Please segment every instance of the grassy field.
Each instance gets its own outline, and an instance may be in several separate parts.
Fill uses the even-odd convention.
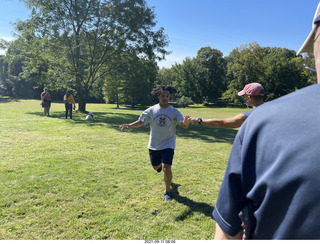
[[[214,238],[214,221],[211,216],[233,141],[237,131],[229,129],[215,129],[191,124],[188,130],[177,127],[177,143],[173,165],[173,181],[172,188],[174,201],[163,203],[163,173],[159,174],[152,169],[149,160],[147,145],[149,137],[149,128],[146,126],[120,133],[119,124],[136,121],[143,109],[130,110],[124,106],[117,110],[114,105],[98,104],[87,104],[87,110],[94,113],[96,121],[83,121],[84,114],[75,114],[73,120],[64,118],[64,103],[52,103],[51,117],[45,117],[37,100],[12,100],[1,97],[0,104],[1,141],[0,162],[0,239],[67,240],[93,239],[133,240],[168,240],[205,240]],[[207,118],[214,117],[230,117],[247,110],[232,108],[209,108],[195,107],[180,109],[183,115],[187,115]]]

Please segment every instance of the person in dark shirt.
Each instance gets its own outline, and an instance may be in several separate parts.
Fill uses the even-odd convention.
[[[312,85],[267,103],[255,109],[255,110],[240,128],[234,141],[227,167],[213,214],[216,224],[215,239],[241,239],[243,235],[243,226],[246,239],[320,239],[320,192],[319,188],[320,182],[320,166],[319,162],[320,156],[320,132],[319,128],[320,114],[319,96],[320,92],[320,37],[320,26],[320,2],[313,20],[313,28],[309,36],[297,54],[304,52],[311,52],[312,47],[315,58],[318,84]]]
[[[41,104],[44,109],[44,113],[46,116],[50,116],[51,99],[51,96],[48,90],[49,89],[45,87],[43,92],[41,94]]]
[[[258,83],[250,83],[245,86],[243,90],[238,93],[239,96],[244,96],[246,103],[248,107],[252,107],[253,109],[248,112],[241,113],[231,118],[226,118],[222,119],[216,118],[207,119],[195,117],[192,117],[189,119],[191,123],[195,125],[197,124],[201,124],[209,127],[222,128],[237,128],[241,126],[245,120],[246,120],[253,110],[255,108],[263,104],[264,102],[263,98],[264,94],[264,89],[262,85]]]

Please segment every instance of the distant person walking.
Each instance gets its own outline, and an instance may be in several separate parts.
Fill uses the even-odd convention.
[[[66,92],[66,94],[64,96],[65,107],[66,111],[65,116],[67,120],[68,116],[68,112],[70,116],[70,119],[72,119],[72,104],[73,106],[74,111],[76,109],[75,105],[75,101],[73,95],[72,96],[72,91],[68,89]]]
[[[189,119],[192,124],[201,124],[209,127],[222,128],[237,128],[241,126],[251,113],[253,109],[263,104],[264,102],[263,95],[264,97],[264,89],[262,85],[258,83],[251,83],[246,85],[243,89],[243,90],[238,93],[239,96],[244,96],[247,106],[253,108],[251,111],[238,114],[232,118],[227,118],[221,119],[215,118],[209,119],[205,119],[194,117],[192,117]]]
[[[51,103],[51,96],[48,90],[49,89],[45,87],[43,92],[41,94],[41,104],[44,109],[44,112],[45,116],[50,116],[50,112],[48,111],[50,111]]]
[[[125,128],[135,128],[150,124],[150,137],[148,146],[151,163],[155,171],[160,173],[163,168],[164,174],[165,189],[164,196],[164,201],[171,201],[172,197],[170,191],[172,179],[172,173],[171,169],[176,141],[176,126],[179,125],[186,129],[189,125],[188,115],[184,118],[179,110],[169,105],[170,95],[175,93],[176,89],[174,87],[161,85],[152,90],[151,94],[158,97],[159,103],[149,108],[142,113],[137,121],[130,124],[121,124],[120,127],[122,132]]]

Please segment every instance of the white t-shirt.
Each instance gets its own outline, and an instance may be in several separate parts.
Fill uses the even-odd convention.
[[[161,108],[159,104],[157,104],[147,109],[140,115],[139,120],[143,122],[144,125],[150,124],[150,137],[149,141],[148,148],[152,150],[161,150],[169,148],[175,149],[176,139],[176,125],[179,124],[180,126],[180,122],[184,120],[183,116],[179,110],[170,106],[166,108]]]

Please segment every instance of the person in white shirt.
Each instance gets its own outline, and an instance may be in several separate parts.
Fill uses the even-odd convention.
[[[165,185],[164,200],[167,201],[171,201],[172,197],[170,190],[172,179],[172,171],[171,169],[173,158],[176,141],[176,126],[179,125],[186,129],[189,125],[189,115],[184,118],[179,110],[169,105],[170,96],[176,92],[175,87],[160,85],[152,90],[151,94],[158,97],[159,103],[145,110],[140,116],[138,120],[132,123],[119,125],[122,131],[126,128],[135,128],[150,124],[150,137],[148,146],[151,163],[153,167],[157,172],[161,172],[163,168]]]

